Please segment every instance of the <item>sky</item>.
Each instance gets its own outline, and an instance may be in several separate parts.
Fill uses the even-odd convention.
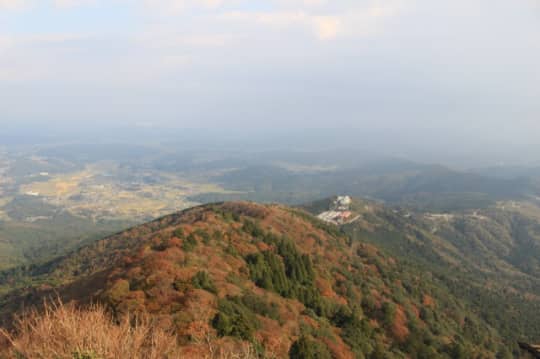
[[[382,144],[393,142],[422,143],[457,147],[483,143],[518,146],[539,144],[540,129],[540,0],[219,0],[0,0],[0,126],[39,129],[58,127],[78,129],[121,126],[136,128],[190,128],[274,130],[335,129],[349,133],[374,134]]]

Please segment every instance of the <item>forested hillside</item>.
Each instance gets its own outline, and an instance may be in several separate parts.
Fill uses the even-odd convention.
[[[371,201],[355,200],[351,209],[360,216],[356,221],[344,225],[340,228],[355,241],[374,244],[399,260],[426,272],[472,308],[478,315],[495,328],[507,339],[537,341],[540,335],[540,210],[535,204],[527,202],[505,202],[483,209],[438,213],[415,211],[410,209],[387,207]],[[329,205],[329,200],[312,203],[306,207],[316,214]]]
[[[357,239],[352,240],[335,226],[325,224],[303,211],[276,205],[263,206],[249,203],[226,203],[199,207],[165,217],[102,240],[43,266],[35,266],[4,273],[0,282],[4,289],[11,289],[10,293],[3,296],[0,308],[4,324],[9,328],[12,315],[22,308],[40,304],[44,298],[59,294],[64,301],[73,300],[82,305],[95,301],[102,303],[119,319],[133,313],[150,314],[159,327],[177,336],[179,351],[186,357],[212,356],[217,348],[235,351],[248,345],[256,356],[306,358],[481,358],[510,357],[511,352],[504,338],[434,275],[381,252],[376,246]]]

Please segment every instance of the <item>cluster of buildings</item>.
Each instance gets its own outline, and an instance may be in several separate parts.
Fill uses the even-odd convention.
[[[331,204],[329,210],[322,213],[318,215],[318,218],[326,222],[337,224],[343,224],[351,221],[352,217],[352,212],[350,211],[350,207],[352,203],[352,199],[348,196],[337,196]]]

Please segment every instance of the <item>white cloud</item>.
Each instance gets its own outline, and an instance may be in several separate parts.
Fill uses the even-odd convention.
[[[302,0],[303,4],[309,6],[322,6],[326,4],[327,4],[328,1],[326,0]]]
[[[164,68],[160,69],[163,71],[171,70],[175,70],[181,68],[182,68],[192,63],[192,59],[189,56],[185,55],[167,55],[162,57],[161,62]]]
[[[191,9],[217,9],[225,3],[225,0],[144,0],[144,4],[146,8],[155,11],[157,11],[163,14],[175,15],[187,11]],[[229,0],[229,2],[234,2],[234,0]]]
[[[234,18],[254,21],[258,23],[276,27],[284,28],[292,26],[300,26],[305,28],[312,32],[315,36],[321,40],[330,40],[336,38],[340,32],[342,27],[342,19],[338,16],[334,16],[312,15],[302,11],[300,12],[288,12],[260,13],[256,14],[244,13],[231,14],[231,18],[234,19]]]
[[[50,0],[46,1],[28,0],[0,0],[0,10],[23,10],[32,8],[36,6],[36,4],[44,3],[48,6],[52,6],[56,8],[65,9],[71,8],[79,6],[93,4],[100,0]]]
[[[194,29],[190,29],[185,31],[180,31],[176,26],[172,25],[159,24],[150,26],[140,34],[136,35],[137,42],[148,48],[157,49],[170,49],[187,48],[208,47],[213,48],[226,46],[239,37],[230,33],[214,31],[206,28],[201,24]]]
[[[9,47],[11,47],[13,43],[13,38],[9,36],[4,36],[0,35],[0,54],[2,51],[6,51]]]
[[[95,3],[95,0],[54,0],[53,2],[55,7],[64,9],[76,7],[78,6],[87,5]]]
[[[0,0],[0,10],[4,9],[7,10],[17,10],[22,9],[28,6],[29,5],[29,1],[25,0]]]
[[[87,34],[73,33],[40,33],[42,34],[37,34],[22,36],[17,37],[17,42],[19,43],[31,45],[40,44],[60,44],[74,41],[78,41],[87,39],[92,36]]]
[[[365,0],[361,1],[341,0],[332,1],[324,0],[268,0],[273,6],[271,10],[259,11],[253,11],[250,2],[246,0],[108,0],[110,1],[121,1],[136,8],[142,5],[145,12],[150,10],[151,14],[165,17],[190,16],[188,20],[192,22],[194,18],[201,18],[217,31],[213,34],[206,33],[203,38],[195,38],[200,35],[191,35],[193,43],[197,42],[209,45],[223,44],[223,39],[217,39],[221,34],[215,27],[215,19],[225,19],[252,25],[262,25],[281,30],[289,28],[300,28],[320,40],[332,40],[340,36],[357,35],[365,36],[376,31],[382,19],[393,16],[397,11],[404,0]],[[105,4],[110,3],[102,0],[47,0],[46,3],[60,9],[67,9],[79,6],[94,4]],[[32,6],[36,4],[35,0],[0,0],[0,9],[19,9]]]
[[[342,29],[342,22],[339,17],[329,16],[317,16],[312,19],[315,29],[317,35],[320,40],[330,40],[336,38],[339,34]]]
[[[306,35],[321,41],[330,41],[340,38],[371,35],[380,25],[380,21],[397,13],[399,0],[387,0],[384,4],[376,0],[370,0],[361,7],[347,0],[341,1],[339,6],[325,0],[271,0],[275,6],[266,11],[253,11],[245,0],[138,0],[131,3],[136,7],[153,8],[152,14],[142,21],[143,29],[124,36],[69,33],[41,33],[14,37],[0,37],[0,63],[2,78],[15,81],[64,79],[68,81],[95,81],[105,77],[122,83],[128,80],[151,80],[195,66],[215,65],[222,54],[238,54],[238,61],[225,58],[232,63],[241,62],[245,55],[251,56],[250,49],[259,46],[261,40],[278,36],[281,40],[262,50],[277,56],[289,56],[298,46],[313,47],[313,43],[304,41]],[[95,3],[103,4],[103,0],[47,0],[48,5],[58,8],[67,8]],[[28,0],[0,0],[0,7],[18,8],[29,4]],[[128,3],[132,0],[113,0]],[[233,52],[223,48],[234,48]]]
[[[61,49],[65,49],[64,44],[70,41],[77,41],[86,38],[86,36],[75,34],[51,33],[52,34],[40,33],[39,34],[4,36],[0,36],[0,76],[0,80],[9,81],[29,81],[42,79],[54,74],[54,72],[62,61]]]
[[[241,11],[235,11],[223,13],[219,17],[220,19],[248,24],[250,27],[254,24],[262,25],[280,29],[296,27],[302,28],[307,31],[320,40],[332,40],[342,36],[366,36],[371,35],[377,31],[380,27],[380,23],[385,19],[396,15],[399,11],[399,7],[395,6],[384,6],[375,5],[367,8],[351,9],[350,11],[338,12],[322,15],[304,10],[292,11],[259,12]]]
[[[330,2],[327,0],[273,0],[272,2],[282,8],[297,8],[295,9],[302,8],[309,8],[322,7],[328,4]]]
[[[53,33],[10,36],[0,36],[0,82],[33,83],[49,82],[65,84],[69,83],[78,84],[102,85],[107,84],[114,86],[145,83],[161,79],[190,65],[192,61],[190,56],[182,53],[181,49],[153,48],[148,47],[149,41],[145,44],[130,38],[106,38],[95,35],[70,33]],[[124,43],[123,49],[115,50],[110,48],[106,51],[95,51],[110,43],[117,44]],[[197,40],[185,39],[186,42]]]

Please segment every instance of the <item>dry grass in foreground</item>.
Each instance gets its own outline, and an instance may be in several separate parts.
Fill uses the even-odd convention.
[[[59,301],[53,304],[45,304],[42,312],[33,311],[20,318],[17,322],[13,335],[0,328],[0,359],[110,359],[163,359],[192,358],[193,355],[182,355],[180,347],[175,336],[154,325],[150,317],[140,317],[136,320],[131,320],[127,318],[119,323],[115,322],[105,309],[97,305],[86,309],[79,309],[70,304],[66,305]],[[224,350],[224,348],[208,350],[211,354],[202,356],[206,359],[255,359],[256,355],[251,346],[241,346],[239,351]],[[2,341],[7,343],[7,347],[2,347]],[[209,348],[214,348],[212,343]]]
[[[65,305],[61,303],[45,305],[43,312],[39,313],[35,311],[22,317],[17,323],[14,336],[2,330],[0,336],[4,336],[9,343],[9,347],[0,352],[0,358],[19,358],[98,359],[128,358],[139,359],[180,358],[175,336],[152,325],[150,319],[138,319],[134,325],[128,318],[118,324],[114,323],[111,317],[103,308],[95,306],[85,310],[81,310],[72,305]]]

